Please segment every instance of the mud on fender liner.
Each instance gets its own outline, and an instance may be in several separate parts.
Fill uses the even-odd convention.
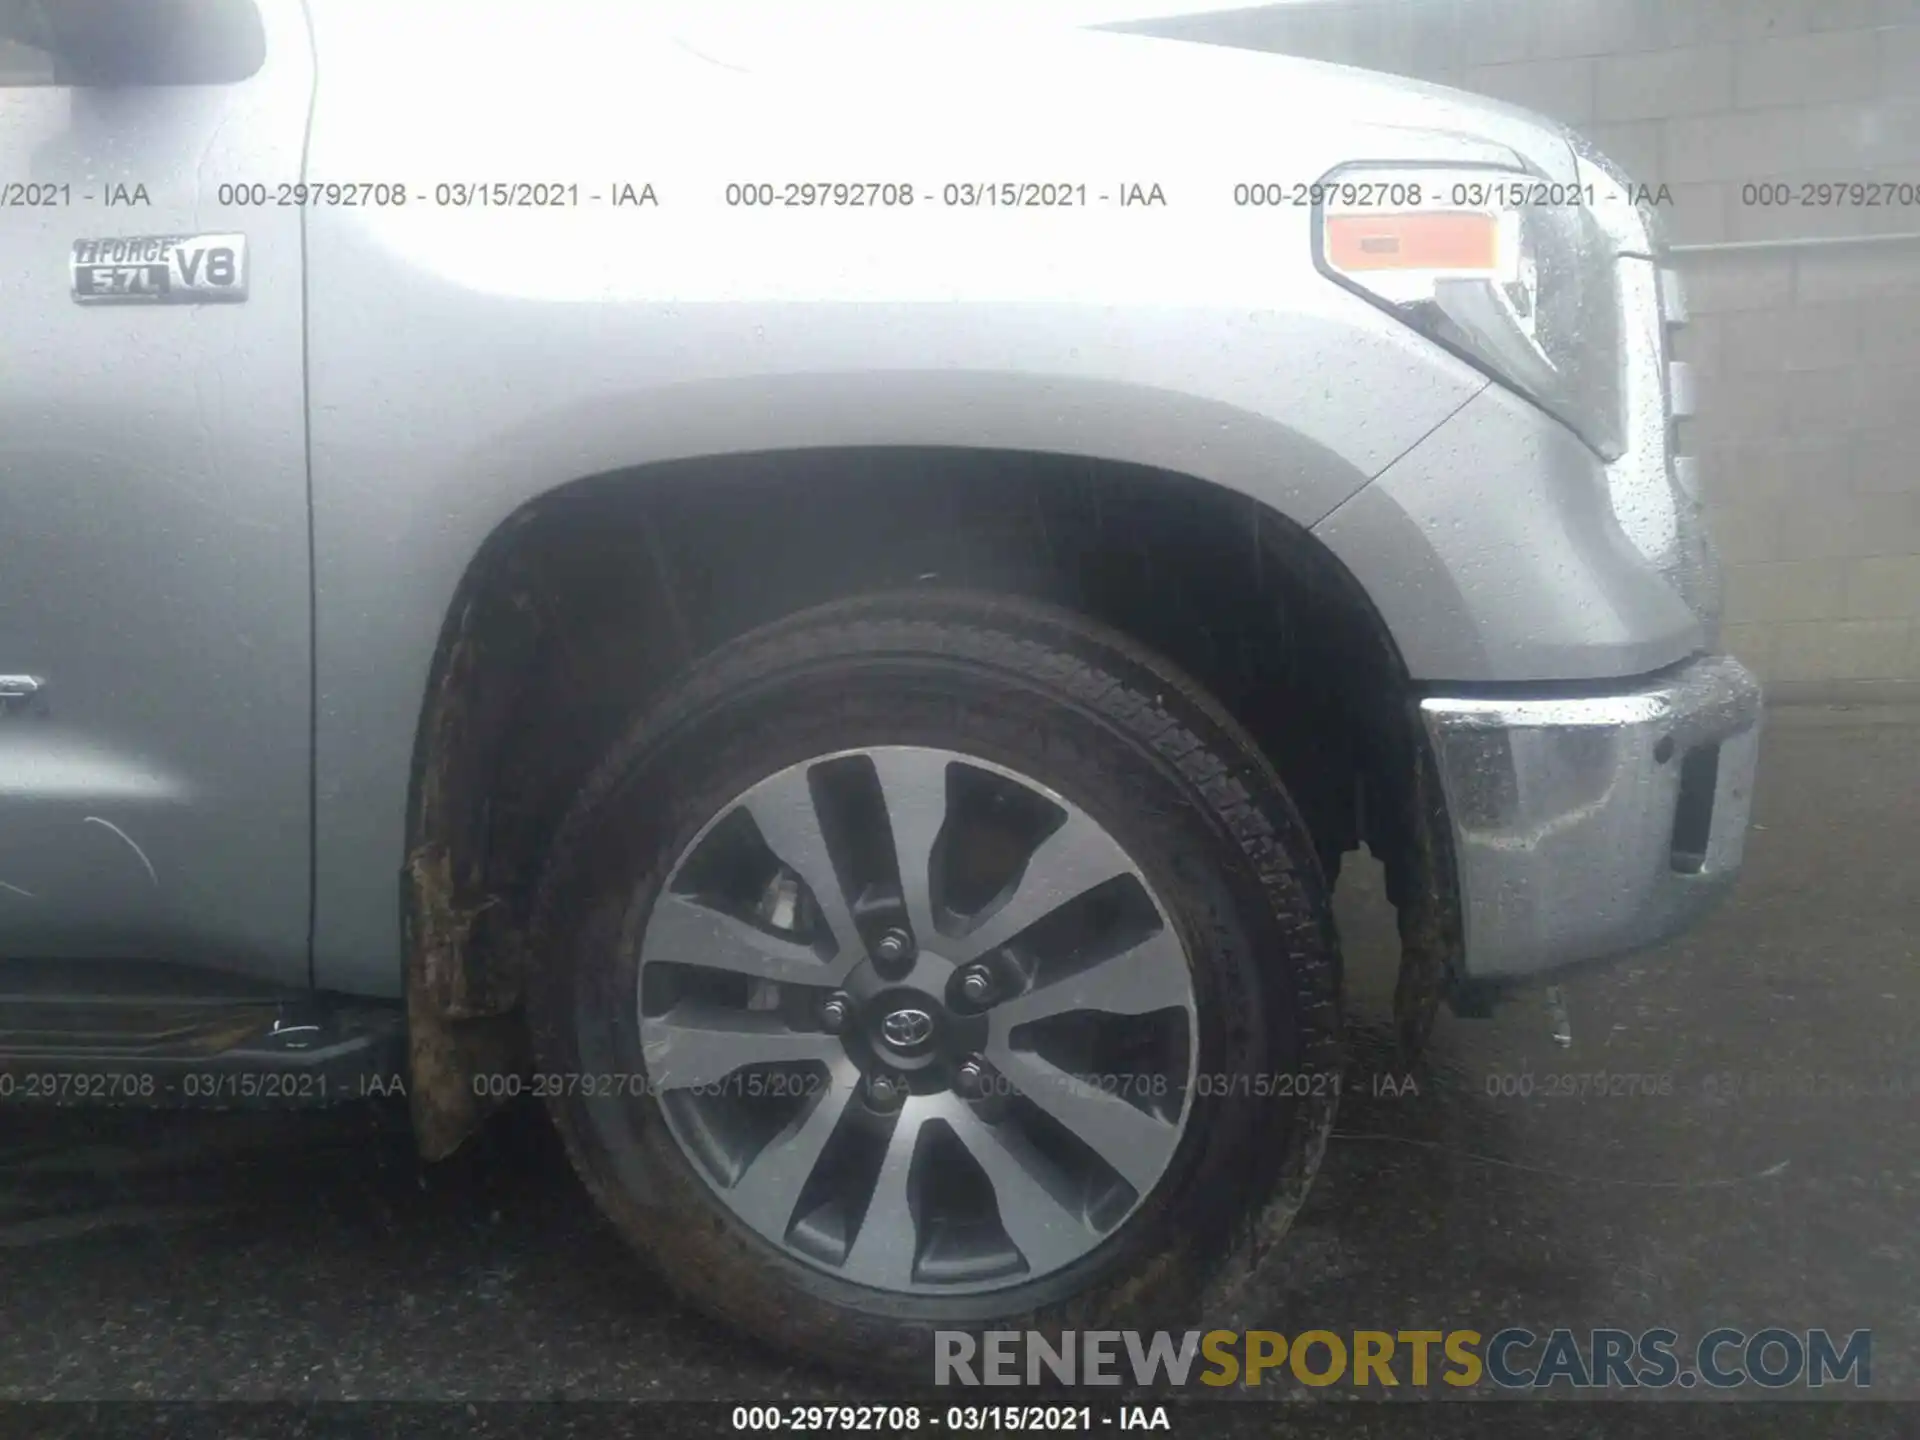
[[[443,850],[423,846],[412,854],[403,877],[403,938],[409,959],[406,980],[410,1110],[419,1152],[429,1161],[447,1158],[503,1102],[474,1082],[489,1074],[522,1073],[526,1063],[523,1029],[514,1015],[497,1013],[459,1014],[459,995],[467,971],[466,950],[475,912],[454,906],[450,861]]]

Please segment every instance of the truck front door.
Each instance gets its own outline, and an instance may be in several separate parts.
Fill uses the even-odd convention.
[[[0,960],[187,962],[288,985],[307,983],[311,844],[311,601],[303,364],[302,211],[278,187],[299,179],[312,84],[312,54],[297,0],[0,0],[0,442]]]

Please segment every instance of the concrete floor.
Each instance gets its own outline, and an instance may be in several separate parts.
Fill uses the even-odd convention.
[[[1418,1094],[1373,1095],[1373,1075],[1394,1073],[1383,1022],[1394,958],[1371,866],[1353,866],[1341,898],[1354,995],[1354,1058],[1335,1142],[1283,1258],[1221,1322],[1278,1329],[1670,1327],[1691,1338],[1719,1325],[1874,1330],[1872,1397],[1920,1399],[1920,897],[1920,713],[1792,709],[1773,717],[1747,870],[1738,894],[1702,930],[1661,952],[1573,980],[1565,988],[1575,1041],[1560,1048],[1538,996],[1484,1022],[1443,1018]],[[317,1117],[0,1111],[0,1292],[9,1321],[0,1351],[0,1398],[872,1398],[862,1387],[787,1366],[670,1305],[593,1215],[536,1116],[509,1116],[451,1163],[423,1169],[393,1107],[368,1106]],[[1544,1076],[1601,1069],[1671,1080],[1668,1094],[1549,1098]],[[1252,1393],[1269,1398],[1352,1398],[1288,1385]],[[1531,1099],[1488,1093],[1523,1073],[1536,1080]]]

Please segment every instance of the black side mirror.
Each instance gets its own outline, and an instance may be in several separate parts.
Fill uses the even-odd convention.
[[[84,87],[108,87],[234,83],[256,74],[266,58],[264,29],[253,0],[0,0],[0,36],[46,53],[54,63],[56,84]]]

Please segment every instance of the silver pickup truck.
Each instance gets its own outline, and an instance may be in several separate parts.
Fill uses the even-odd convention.
[[[646,5],[337,0],[0,0],[0,1024],[0,1083],[11,1101],[312,1105],[404,1088],[425,1155],[445,1155],[506,1098],[541,1096],[610,1222],[691,1302],[791,1351],[858,1366],[915,1364],[937,1328],[1126,1326],[1188,1313],[1238,1234],[1284,1229],[1326,1142],[1342,1069],[1341,959],[1328,902],[1343,854],[1364,846],[1383,861],[1404,944],[1396,1023],[1415,1050],[1441,1004],[1481,1012],[1516,982],[1660,942],[1697,918],[1740,867],[1761,704],[1756,683],[1717,647],[1717,573],[1681,440],[1692,388],[1668,341],[1687,316],[1645,194],[1557,125],[1487,100],[1359,71],[1126,35],[773,7],[749,22]]]

